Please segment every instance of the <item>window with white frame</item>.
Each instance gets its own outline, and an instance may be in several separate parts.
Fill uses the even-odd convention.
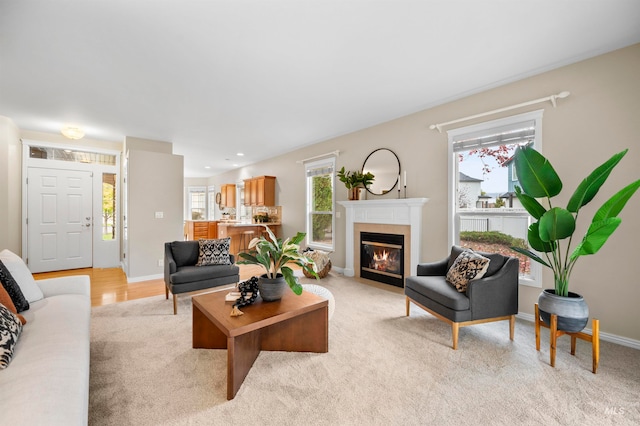
[[[334,194],[335,182],[335,167],[336,159],[334,155],[332,157],[305,163],[306,187],[307,200],[306,207],[306,215],[307,245],[312,248],[330,251],[334,249],[335,240],[334,236],[335,222],[334,214],[335,210],[335,198]]]
[[[448,131],[450,164],[449,189],[449,245],[455,244],[481,251],[496,252],[518,257],[520,261],[520,284],[540,287],[540,266],[525,256],[509,249],[513,246],[527,247],[527,230],[533,219],[515,197],[515,187],[518,183],[516,175],[513,171],[513,156],[518,146],[531,145],[537,150],[541,150],[541,138],[542,110],[539,110]]]
[[[187,188],[187,210],[185,218],[188,220],[204,220],[207,218],[206,213],[206,200],[207,188],[203,186],[192,186]]]

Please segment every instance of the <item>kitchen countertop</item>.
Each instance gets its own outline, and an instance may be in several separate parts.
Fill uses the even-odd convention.
[[[277,226],[281,225],[281,222],[256,223],[238,222],[233,222],[229,221],[229,222],[220,221],[217,226],[238,227],[260,226]]]

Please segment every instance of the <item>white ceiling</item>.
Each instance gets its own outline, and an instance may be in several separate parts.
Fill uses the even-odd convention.
[[[640,41],[640,0],[453,0],[429,1],[231,0],[214,1],[174,0],[0,0],[0,114],[11,118],[21,129],[57,133],[64,124],[78,124],[90,138],[123,142],[125,135],[174,142],[174,153],[185,155],[185,177],[209,176],[363,128]]]

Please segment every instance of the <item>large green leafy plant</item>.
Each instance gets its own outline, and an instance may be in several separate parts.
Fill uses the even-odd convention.
[[[305,237],[306,233],[299,232],[292,238],[288,238],[283,241],[275,236],[269,227],[265,226],[269,236],[269,240],[263,236],[250,240],[248,253],[242,252],[238,254],[241,260],[236,263],[241,264],[255,264],[263,266],[266,271],[266,277],[270,279],[274,279],[281,273],[289,286],[295,294],[300,295],[304,289],[298,282],[292,270],[287,264],[294,264],[299,266],[314,277],[318,278],[315,268],[315,264],[313,260],[301,254],[299,244]]]
[[[552,269],[555,283],[555,295],[568,296],[568,287],[570,275],[577,260],[581,256],[595,254],[603,245],[621,223],[621,219],[617,216],[640,185],[640,180],[635,181],[616,193],[597,210],[587,231],[580,242],[572,252],[570,249],[580,209],[593,199],[613,169],[626,154],[627,149],[615,155],[597,168],[579,184],[565,208],[553,206],[552,198],[560,194],[563,185],[561,180],[548,160],[541,154],[531,147],[519,147],[514,157],[516,172],[520,185],[515,188],[517,197],[525,208],[537,221],[528,228],[528,240],[530,248],[544,255],[544,259],[528,249],[513,247],[511,248]],[[546,199],[546,207],[539,203],[538,198]]]

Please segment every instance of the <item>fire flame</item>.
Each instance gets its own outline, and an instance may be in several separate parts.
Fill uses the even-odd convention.
[[[392,252],[385,249],[381,250],[376,250],[373,255],[370,267],[372,269],[383,271],[393,271],[399,269],[397,255],[397,251]]]

